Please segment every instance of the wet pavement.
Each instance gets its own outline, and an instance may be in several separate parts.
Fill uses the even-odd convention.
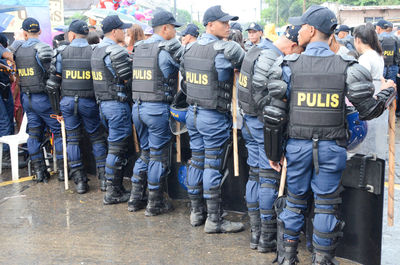
[[[0,178],[0,264],[272,264],[275,254],[262,254],[249,249],[249,237],[248,216],[236,213],[228,213],[228,219],[246,222],[246,231],[236,234],[228,234],[208,235],[203,232],[203,227],[192,228],[189,223],[189,209],[187,200],[174,200],[175,211],[164,215],[155,217],[145,217],[143,211],[133,213],[127,212],[127,204],[104,206],[102,202],[103,193],[98,190],[98,182],[94,176],[90,176],[90,193],[79,195],[73,192],[74,184],[70,181],[71,191],[64,191],[63,183],[58,182],[54,175],[47,184],[28,181],[1,186],[2,182],[11,180],[10,170],[4,170]],[[395,227],[387,227],[387,190],[385,190],[385,204],[383,230],[382,264],[389,265],[400,264],[398,260],[400,251],[400,188],[395,189]],[[305,250],[304,239],[299,249],[300,264],[310,264],[311,255]],[[396,164],[397,173],[396,183],[400,183],[400,132],[396,138],[397,155]],[[340,260],[342,265],[357,264],[349,261]],[[26,168],[20,171],[21,176],[27,176]],[[125,186],[130,187],[129,180],[125,180]],[[397,124],[398,133],[400,128]]]

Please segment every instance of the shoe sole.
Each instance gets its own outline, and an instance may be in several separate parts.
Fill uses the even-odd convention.
[[[276,252],[276,248],[261,248],[259,247],[257,248],[258,252],[263,253],[267,253]]]
[[[110,202],[106,201],[103,197],[103,204],[105,205],[109,205],[122,203],[126,203],[128,201],[112,201]]]
[[[252,243],[250,243],[250,248],[253,250],[257,250],[258,248],[258,244]]]

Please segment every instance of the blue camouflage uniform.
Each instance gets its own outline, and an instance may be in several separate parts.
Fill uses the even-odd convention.
[[[210,191],[220,188],[222,177],[221,173],[218,169],[221,165],[222,161],[221,156],[224,151],[222,147],[230,137],[230,130],[232,126],[232,121],[229,113],[221,113],[216,110],[206,109],[190,105],[186,117],[186,124],[190,138],[190,147],[192,151],[192,157],[188,175],[188,194],[200,194],[204,189],[204,198],[211,198]],[[215,68],[218,74],[218,81],[226,81],[233,77],[233,67],[230,61],[225,58],[223,53],[219,53],[215,58]],[[206,45],[211,42],[219,40],[216,36],[205,33],[198,39],[197,43],[201,45]]]
[[[314,194],[315,204],[315,208],[326,209],[332,209],[333,205],[323,205],[323,201],[331,199],[321,196],[333,194],[337,191],[340,185],[341,176],[346,164],[347,153],[345,148],[340,146],[333,140],[320,140],[318,143],[319,174],[316,174],[313,164],[313,141],[299,139],[289,138],[286,147],[287,171],[287,182],[288,195],[287,206],[279,216],[279,219],[284,222],[285,230],[284,238],[291,240],[298,240],[300,232],[304,224],[304,214],[296,209],[306,211],[307,205],[302,202],[308,199],[311,189]],[[314,228],[322,233],[333,232],[340,221],[332,214],[315,213],[314,222]],[[313,42],[308,44],[303,54],[311,56],[325,57],[334,55],[327,44],[322,42]],[[319,237],[314,232],[313,239],[319,246],[331,246],[332,239]],[[290,89],[288,85],[287,95],[289,99]],[[287,230],[295,232],[287,235]],[[290,76],[290,69],[285,65],[289,74]],[[300,203],[293,203],[296,201]]]
[[[100,117],[105,127],[108,128],[108,144],[110,147],[110,142],[115,143],[121,142],[128,137],[132,135],[131,110],[128,102],[122,102],[118,100],[109,100],[105,101],[100,101]],[[106,179],[112,181],[115,171],[114,166],[118,158],[119,159],[126,160],[126,155],[120,158],[114,154],[108,153],[106,160]],[[105,66],[108,68],[115,78],[117,77],[113,68],[112,68],[110,56],[108,54],[104,59]],[[98,48],[110,45],[117,44],[109,38],[105,37],[98,45]],[[123,92],[118,92],[118,97],[127,99],[127,95]]]
[[[80,129],[82,122],[92,142],[93,152],[96,162],[97,168],[104,168],[105,166],[107,153],[107,147],[105,141],[103,138],[103,128],[100,122],[99,109],[95,99],[93,98],[86,98],[82,97],[78,99],[77,106],[75,106],[75,98],[71,96],[63,96],[60,102],[60,109],[64,118],[67,135],[67,141],[68,143],[67,148],[69,165],[71,169],[76,168],[82,168],[81,152],[79,142],[81,135]],[[89,45],[86,39],[74,39],[70,44],[71,47],[86,47]],[[56,70],[58,74],[62,75],[62,56],[59,52],[56,59]]]
[[[141,172],[147,172],[148,178],[148,190],[159,190],[162,182],[162,178],[166,177],[167,171],[167,166],[161,162],[160,156],[166,156],[162,149],[167,147],[172,135],[169,126],[169,103],[165,102],[142,102],[137,99],[132,108],[132,119],[136,129],[139,139],[140,145],[142,152],[141,157],[137,160],[133,169],[133,174],[131,179],[133,183],[138,183],[142,180],[139,176]],[[167,78],[174,73],[178,73],[179,65],[166,50],[161,50],[158,55],[158,65],[164,77]],[[144,41],[144,43],[154,43],[164,41],[164,38],[155,33],[152,37]],[[167,95],[169,92],[165,91],[166,96],[175,96],[173,95]]]
[[[27,143],[29,152],[32,162],[41,161],[43,160],[43,154],[40,146],[42,143],[45,126],[48,126],[54,135],[54,142],[57,160],[63,159],[62,150],[61,128],[59,122],[50,116],[54,114],[47,93],[43,92],[44,93],[33,93],[29,95],[22,93],[22,106],[27,115],[28,120],[29,138]],[[21,47],[29,47],[41,42],[36,38],[31,38],[23,43]],[[44,68],[39,59],[36,53],[36,60],[45,73],[48,69]]]

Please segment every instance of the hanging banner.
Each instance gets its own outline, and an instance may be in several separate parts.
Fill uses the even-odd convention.
[[[64,13],[63,0],[49,0],[50,15],[51,27],[53,28],[64,25]]]

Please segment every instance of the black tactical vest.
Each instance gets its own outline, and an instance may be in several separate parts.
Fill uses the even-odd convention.
[[[380,38],[383,54],[385,66],[390,66],[395,65],[395,53],[397,52],[396,49],[396,39],[393,37],[386,36],[381,38]]]
[[[36,59],[36,50],[34,49],[34,45],[28,47],[24,47],[20,46],[15,53],[15,57],[16,67],[18,72],[19,78],[19,84],[22,92],[27,93],[41,93],[45,92],[46,80],[46,75],[43,69],[41,68]]]
[[[323,57],[300,55],[297,60],[287,62],[291,70],[290,96],[288,134],[290,138],[305,139],[334,140],[342,140],[347,138],[346,124],[345,97],[345,80],[347,67],[350,62],[345,61],[339,56],[335,55],[327,57]]]
[[[252,79],[254,72],[254,66],[255,62],[260,54],[262,49],[256,46],[253,46],[246,55],[243,61],[240,72],[238,80],[237,79],[238,97],[239,105],[246,115],[257,116],[257,111],[256,104],[253,98]]]
[[[172,74],[168,78],[164,78],[163,74],[159,67],[158,57],[160,50],[158,46],[159,42],[153,43],[144,43],[134,48],[136,49],[133,57],[132,70],[132,96],[133,100],[139,100],[145,102],[166,102],[170,103],[176,93],[177,85],[178,71]]]
[[[76,47],[68,46],[61,52],[62,58],[62,96],[76,96],[86,98],[94,98],[93,81],[92,82],[91,64],[92,48],[91,46],[81,47]]]
[[[114,77],[110,71],[106,66],[104,62],[104,59],[107,55],[105,51],[107,46],[102,47],[98,47],[94,49],[91,60],[92,75],[94,92],[97,101],[118,100],[118,92],[126,93],[125,87],[121,87],[117,86],[117,81]]]
[[[184,55],[184,68],[186,76],[187,94],[187,103],[191,105],[196,105],[208,109],[214,109],[223,112],[230,110],[231,96],[233,77],[233,72],[231,78],[231,79],[226,82],[218,82],[218,75],[215,66],[215,58],[218,52],[213,48],[214,42],[212,42],[206,45],[201,45],[196,42],[192,46]]]

